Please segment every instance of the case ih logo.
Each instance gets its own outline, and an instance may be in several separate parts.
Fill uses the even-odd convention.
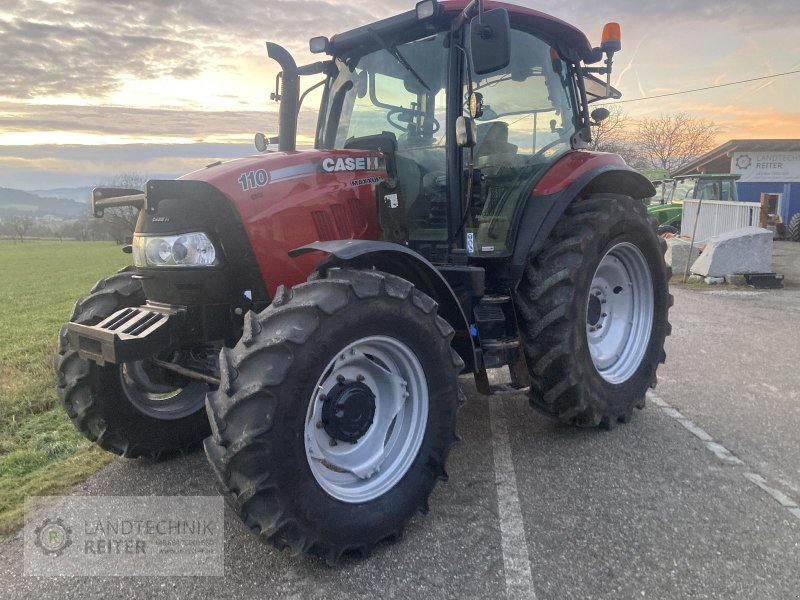
[[[326,158],[321,162],[321,166],[324,171],[329,173],[338,172],[369,171],[376,171],[382,168],[382,161],[381,157],[375,156],[368,157]]]
[[[741,170],[745,170],[749,168],[752,163],[752,158],[748,155],[741,155],[736,158],[736,164],[737,168]]]

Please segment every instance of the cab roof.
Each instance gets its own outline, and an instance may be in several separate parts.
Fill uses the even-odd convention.
[[[435,16],[423,21],[417,21],[415,10],[403,13],[335,35],[330,40],[329,53],[339,57],[358,56],[379,48],[376,36],[389,42],[400,43],[413,40],[447,29],[452,21],[468,4],[470,0],[446,0],[439,3],[439,10]],[[507,9],[512,26],[531,30],[552,45],[556,47],[564,58],[577,62],[592,60],[592,47],[587,38],[580,30],[557,18],[532,9],[516,5],[486,0],[484,4],[485,10],[500,8]]]

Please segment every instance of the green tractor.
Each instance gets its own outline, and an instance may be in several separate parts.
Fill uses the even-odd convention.
[[[683,206],[683,199],[694,199],[728,201],[738,201],[735,182],[739,179],[740,175],[728,174],[699,174],[660,180],[653,182],[657,194],[649,199],[648,214],[658,220],[658,231],[660,235],[665,233],[680,234]]]

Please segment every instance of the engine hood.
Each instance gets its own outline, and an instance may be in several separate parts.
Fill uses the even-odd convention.
[[[183,176],[181,180],[203,181],[217,188],[233,206],[248,237],[270,293],[280,284],[291,285],[304,281],[312,266],[322,255],[305,256],[293,259],[287,255],[290,250],[318,241],[349,239],[380,239],[377,223],[376,186],[388,178],[383,155],[379,152],[367,150],[308,150],[302,151],[267,153],[213,164]]]

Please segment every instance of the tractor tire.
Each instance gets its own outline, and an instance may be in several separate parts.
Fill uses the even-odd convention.
[[[672,298],[668,291],[670,272],[663,259],[666,243],[656,235],[656,221],[648,218],[642,203],[629,197],[609,194],[597,194],[572,202],[557,224],[541,252],[530,260],[518,289],[516,300],[522,321],[521,336],[531,378],[530,401],[534,408],[565,423],[587,427],[600,426],[610,429],[618,422],[628,422],[635,407],[644,408],[646,390],[656,384],[656,368],[665,361],[664,340],[671,330],[667,317]]]
[[[259,314],[246,314],[243,337],[233,349],[222,349],[220,390],[207,395],[207,408],[213,435],[204,442],[207,456],[231,507],[261,540],[296,554],[318,555],[335,565],[344,555],[367,557],[378,543],[400,539],[406,523],[416,511],[427,512],[429,496],[438,480],[446,480],[445,461],[455,437],[455,421],[459,398],[457,376],[465,364],[449,346],[455,330],[437,314],[437,304],[405,280],[382,272],[333,269],[289,290],[281,287],[271,305]]]
[[[790,220],[787,229],[787,237],[792,241],[796,242],[800,242],[800,211],[799,213],[794,214]]]
[[[662,237],[665,234],[671,234],[676,235],[680,234],[680,223],[678,226],[670,225],[659,225],[657,229],[657,234]]]
[[[130,458],[140,457],[155,460],[166,454],[185,451],[201,442],[210,432],[204,408],[204,398],[210,386],[196,382],[187,382],[184,387],[176,386],[175,376],[148,365],[147,361],[99,366],[93,361],[82,359],[68,341],[66,324],[60,330],[58,351],[54,359],[58,396],[74,425],[86,437],[108,451]],[[76,303],[70,321],[83,324],[95,324],[122,308],[142,305],[146,301],[140,282],[132,278],[130,272],[123,271],[96,283],[89,295]]]

